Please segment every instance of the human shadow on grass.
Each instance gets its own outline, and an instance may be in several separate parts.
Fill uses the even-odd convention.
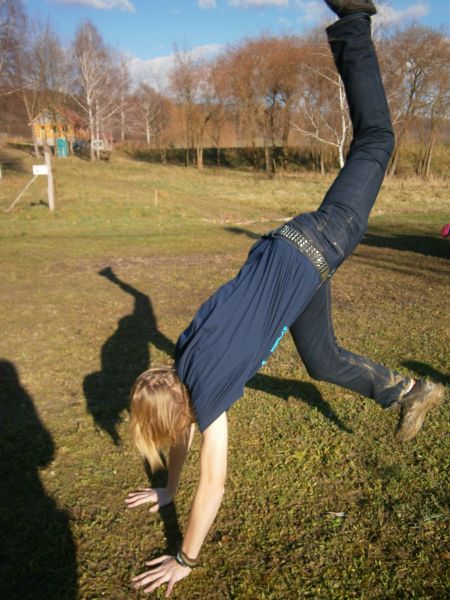
[[[437,236],[413,235],[383,235],[367,233],[361,242],[363,245],[388,248],[404,251],[419,253],[426,256],[430,256],[440,258],[450,259],[450,244],[449,240]],[[223,229],[229,232],[238,235],[244,235],[255,240],[261,238],[261,235],[245,228],[234,226],[228,226]]]
[[[101,371],[92,373],[84,377],[83,388],[87,403],[87,410],[92,416],[96,426],[110,436],[115,445],[120,445],[120,437],[117,429],[123,411],[129,409],[129,395],[131,387],[138,376],[147,369],[150,363],[149,342],[167,354],[172,355],[174,351],[174,343],[158,330],[157,323],[150,297],[120,279],[111,268],[107,267],[98,273],[104,277],[134,299],[133,312],[119,319],[116,331],[106,340],[101,349]]]
[[[159,509],[159,513],[163,522],[164,527],[166,544],[165,548],[155,552],[155,557],[161,554],[176,554],[179,548],[183,538],[179,523],[175,504],[172,503]],[[150,468],[147,462],[145,462],[145,469],[151,488],[163,488],[167,486],[168,474],[168,466],[164,456],[160,456],[165,467],[153,473]]]
[[[318,410],[324,417],[336,425],[340,430],[350,434],[353,433],[340,419],[331,407],[323,398],[316,386],[308,382],[278,378],[264,374],[258,373],[247,383],[247,387],[274,395],[286,401],[291,397],[295,398]]]
[[[12,362],[1,358],[0,363],[0,529],[1,533],[0,554],[0,598],[7,600],[74,600],[78,597],[76,549],[70,528],[68,513],[58,508],[54,500],[48,496],[39,476],[39,470],[49,465],[54,458],[55,446],[52,437],[40,419],[32,399],[21,383],[16,368]]]
[[[361,242],[364,245],[375,247],[390,248],[395,250],[406,251],[439,258],[450,259],[450,245],[449,240],[438,236],[414,235],[398,234],[400,235],[383,235],[368,233],[364,236]]]
[[[133,311],[119,320],[116,331],[105,342],[101,350],[101,371],[92,373],[85,377],[83,385],[88,411],[92,416],[97,427],[107,433],[115,445],[119,446],[121,442],[117,428],[124,410],[129,410],[129,395],[131,387],[138,376],[149,367],[150,361],[149,342],[168,355],[173,356],[175,346],[172,341],[159,331],[150,298],[118,277],[111,268],[107,267],[98,273],[104,277],[134,299]],[[163,522],[167,544],[167,551],[173,552],[181,537],[175,505],[170,505],[161,509],[160,514]],[[163,470],[154,473],[145,465],[148,479],[151,487],[164,487],[168,472]]]
[[[426,363],[418,361],[403,361],[402,365],[414,372],[421,377],[431,378],[430,379],[435,382],[441,383],[444,385],[450,385],[450,373],[446,374],[442,373]]]

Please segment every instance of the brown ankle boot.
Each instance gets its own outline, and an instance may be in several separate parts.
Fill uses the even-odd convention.
[[[412,389],[400,399],[400,416],[395,435],[396,440],[403,442],[413,439],[419,432],[423,425],[426,416],[429,411],[443,403],[444,397],[444,386],[434,383],[422,380],[418,380]]]

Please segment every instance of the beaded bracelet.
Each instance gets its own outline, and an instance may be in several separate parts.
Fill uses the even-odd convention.
[[[184,552],[180,549],[175,556],[175,561],[176,559],[177,563],[184,567],[192,569],[193,568],[197,565],[197,561],[192,559],[188,558]]]

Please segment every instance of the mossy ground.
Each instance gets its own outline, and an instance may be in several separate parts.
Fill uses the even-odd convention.
[[[165,362],[171,355],[176,338],[203,300],[238,269],[255,237],[290,215],[317,207],[331,179],[309,174],[284,175],[272,180],[250,173],[191,169],[143,164],[115,154],[109,163],[92,164],[75,158],[55,161],[56,215],[47,210],[44,177],[35,183],[16,209],[0,218],[1,286],[0,414],[2,557],[0,592],[7,600],[126,599],[139,597],[129,585],[130,577],[142,570],[144,561],[175,545],[186,521],[198,474],[198,435],[189,457],[175,505],[154,516],[144,508],[126,511],[123,499],[130,490],[147,485],[147,476],[128,439],[127,393],[134,378],[151,362]],[[201,566],[175,588],[174,598],[205,599],[255,599],[444,598],[449,594],[449,402],[427,421],[422,434],[413,442],[399,446],[392,436],[397,417],[353,393],[310,379],[296,356],[292,342],[287,336],[264,369],[250,382],[244,397],[230,411],[229,472],[225,499],[201,556]],[[439,230],[448,219],[448,181],[387,180],[372,215],[368,236],[333,279],[335,331],[341,344],[406,373],[428,376],[449,386],[449,241],[438,237]],[[7,207],[31,176],[31,158],[21,150],[8,148],[9,163],[0,186],[0,206]],[[152,482],[165,480],[161,473]]]

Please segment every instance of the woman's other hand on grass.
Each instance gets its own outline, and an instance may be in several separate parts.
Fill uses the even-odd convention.
[[[167,488],[143,488],[136,491],[132,492],[126,497],[125,502],[128,508],[134,508],[146,503],[151,503],[150,512],[158,512],[160,508],[173,502],[173,494],[169,492]]]
[[[143,588],[144,593],[148,593],[153,591],[165,583],[167,583],[167,588],[165,596],[169,597],[176,583],[190,574],[191,568],[182,566],[178,563],[173,556],[164,555],[160,557],[144,564],[153,567],[132,579],[132,584],[136,589]]]

